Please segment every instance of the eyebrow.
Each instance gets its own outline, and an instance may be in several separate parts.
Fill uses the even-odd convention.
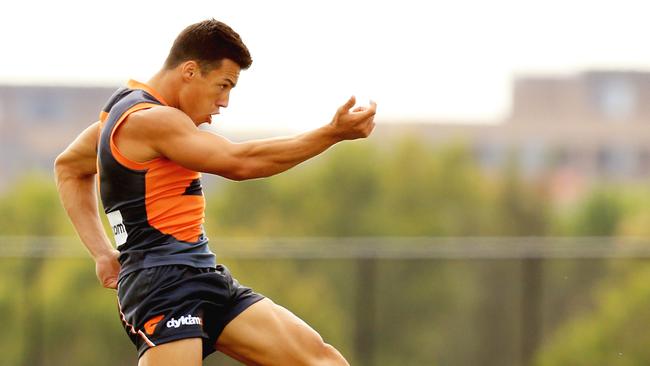
[[[233,81],[228,78],[225,78],[226,81],[230,83],[232,88],[234,88],[236,85]]]

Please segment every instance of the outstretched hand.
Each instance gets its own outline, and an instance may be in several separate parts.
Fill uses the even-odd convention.
[[[120,264],[118,260],[119,255],[119,251],[113,249],[108,255],[96,258],[96,274],[99,280],[103,287],[113,289],[117,288],[118,277],[120,269]]]
[[[377,104],[371,100],[369,106],[359,106],[351,110],[356,103],[356,99],[353,95],[347,102],[338,109],[332,120],[331,125],[335,130],[337,135],[343,140],[350,140],[368,137],[374,128],[374,117],[376,113]]]

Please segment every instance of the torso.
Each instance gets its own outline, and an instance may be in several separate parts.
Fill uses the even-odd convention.
[[[98,151],[99,188],[103,204],[115,235],[116,244],[121,253],[120,260],[122,267],[121,276],[138,269],[170,264],[179,264],[197,267],[215,267],[215,258],[208,248],[202,225],[204,220],[204,203],[199,173],[187,169],[155,153],[138,135],[138,123],[155,123],[135,115],[139,111],[164,106],[164,101],[145,85],[131,81],[128,88],[119,89],[108,102],[102,115],[102,126]],[[131,121],[129,117],[132,113],[136,117]]]

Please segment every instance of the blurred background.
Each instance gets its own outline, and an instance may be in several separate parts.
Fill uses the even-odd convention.
[[[235,141],[297,133],[325,124],[349,95],[378,101],[377,128],[368,140],[344,143],[280,176],[240,183],[205,175],[203,182],[207,205],[205,226],[214,252],[241,282],[272,298],[308,322],[355,365],[450,365],[454,366],[641,365],[650,363],[650,265],[650,47],[646,46],[648,6],[643,1],[605,0],[372,2],[368,1],[290,2],[122,2],[99,4],[64,0],[57,2],[23,1],[1,11],[2,57],[0,61],[0,325],[0,365],[136,365],[136,353],[120,324],[114,291],[101,288],[94,275],[94,265],[73,230],[58,201],[52,173],[53,160],[96,116],[111,92],[131,78],[146,82],[161,66],[175,36],[187,25],[213,16],[232,26],[249,46],[255,63],[242,74],[227,109],[208,128]],[[205,360],[205,365],[237,365],[217,354]]]

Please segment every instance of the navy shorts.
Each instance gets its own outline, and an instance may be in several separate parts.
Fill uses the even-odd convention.
[[[226,266],[218,265],[214,268],[197,268],[179,265],[166,265],[139,270],[126,275],[120,281],[118,287],[118,307],[124,328],[137,349],[139,358],[151,347],[177,340],[197,337],[203,339],[203,358],[214,352],[217,339],[227,324],[244,310],[264,297],[241,285],[231,275]]]

